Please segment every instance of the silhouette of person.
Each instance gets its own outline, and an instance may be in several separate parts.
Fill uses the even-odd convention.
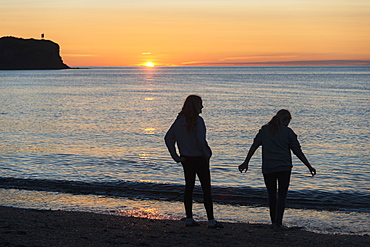
[[[259,146],[262,146],[262,172],[264,177],[264,181],[268,192],[270,216],[272,224],[275,230],[288,230],[282,224],[283,217],[290,180],[292,165],[291,151],[306,165],[313,176],[316,174],[316,170],[311,166],[301,149],[301,147],[296,135],[291,128],[288,127],[291,120],[291,113],[287,110],[283,109],[278,111],[276,115],[265,125],[261,128],[255,138],[253,143],[250,148],[245,160],[239,167],[240,172],[246,171],[247,173],[249,161]],[[277,183],[278,185],[278,197],[277,194]]]
[[[44,33],[42,33],[41,36],[42,39],[44,39]]]
[[[210,160],[212,152],[206,140],[206,127],[203,118],[198,115],[203,112],[202,111],[203,106],[201,97],[194,95],[189,95],[185,101],[181,111],[174,122],[169,129],[165,136],[165,142],[171,156],[175,161],[182,164],[184,173],[185,181],[184,206],[185,206],[186,216],[185,226],[198,226],[200,224],[193,219],[192,208],[192,196],[195,183],[196,175],[198,176],[203,191],[204,203],[207,215],[209,228],[221,228],[224,226],[214,219],[213,210],[213,203],[211,189]],[[180,156],[177,153],[175,145],[176,143],[179,150]]]

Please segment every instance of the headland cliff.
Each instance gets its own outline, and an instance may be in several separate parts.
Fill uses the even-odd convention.
[[[64,64],[60,55],[60,49],[59,45],[49,40],[24,39],[20,38],[12,37],[2,37],[0,40],[0,70],[22,70],[41,69],[39,70],[48,69],[68,69],[69,67],[65,64]]]

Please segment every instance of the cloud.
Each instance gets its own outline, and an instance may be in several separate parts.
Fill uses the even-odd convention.
[[[211,60],[205,61],[192,61],[181,63],[184,65],[203,65],[201,64],[208,65],[206,64],[213,65],[220,65],[231,66],[235,65],[236,66],[245,64],[247,65],[259,63],[263,63],[266,61],[272,62],[275,61],[285,61],[289,59],[292,60],[292,59],[296,59],[300,56],[295,55],[279,54],[272,54],[274,55],[268,54],[270,55],[251,55],[247,56],[227,57],[221,58],[215,61],[209,61]]]
[[[98,55],[92,54],[63,54],[63,57],[93,57]]]
[[[275,61],[253,62],[228,62],[226,59],[225,61],[211,62],[206,62],[194,61],[182,63],[182,65],[197,66],[356,66],[354,65],[361,66],[370,66],[370,60],[302,60],[280,61]]]
[[[251,55],[253,56],[235,57],[229,57],[223,58],[219,60],[220,62],[225,61],[242,60],[247,60],[264,59],[285,59],[290,58],[290,59],[298,57],[297,55]]]

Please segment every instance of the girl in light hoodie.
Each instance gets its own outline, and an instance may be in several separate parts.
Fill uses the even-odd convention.
[[[189,227],[194,226],[199,226],[199,223],[193,219],[192,210],[192,196],[195,183],[196,175],[198,176],[203,191],[204,199],[204,204],[207,215],[209,228],[223,228],[222,224],[216,221],[213,214],[213,205],[211,189],[210,164],[210,159],[212,155],[212,152],[206,140],[206,127],[203,118],[198,115],[203,112],[202,111],[203,106],[201,97],[194,95],[189,95],[185,101],[182,109],[168,131],[165,136],[165,143],[173,159],[177,162],[181,162],[184,171],[185,183],[184,206],[185,204],[186,217],[185,226]],[[180,155],[176,152],[175,142],[177,145]]]

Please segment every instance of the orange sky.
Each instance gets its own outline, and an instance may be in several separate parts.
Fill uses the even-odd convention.
[[[370,65],[370,0],[189,0],[14,0],[0,0],[0,36],[12,36],[24,38],[41,38],[41,33],[45,33],[45,39],[51,40],[61,45],[61,55],[65,63],[70,66],[138,66],[150,61],[157,66],[212,65],[274,65],[293,64],[297,65],[362,64]]]

